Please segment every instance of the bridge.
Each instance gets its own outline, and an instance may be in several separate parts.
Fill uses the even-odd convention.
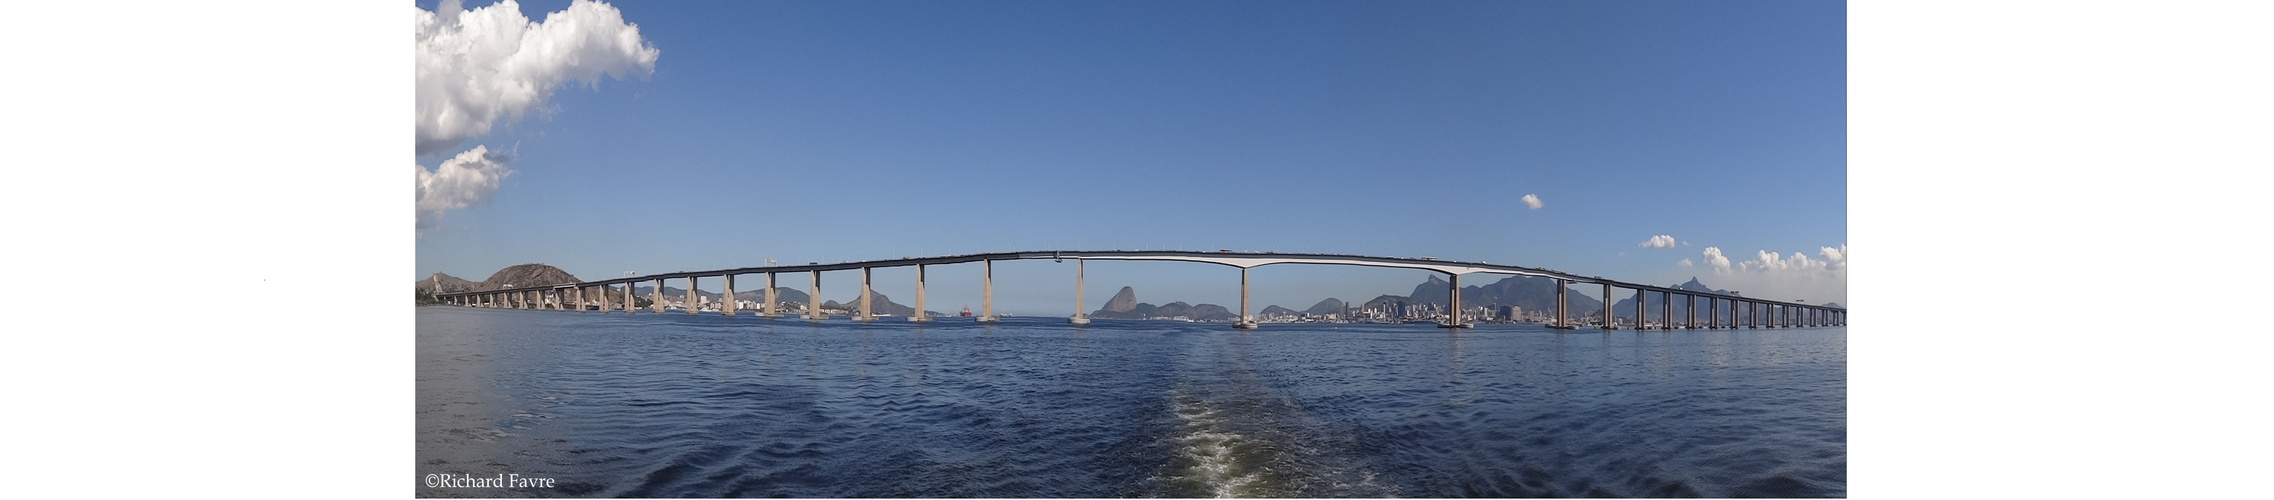
[[[976,262],[982,266],[982,312],[975,320],[984,323],[998,320],[992,311],[992,262],[1012,260],[1075,260],[1075,312],[1068,320],[1076,325],[1090,323],[1083,310],[1083,263],[1092,260],[1180,261],[1222,265],[1241,268],[1239,318],[1233,326],[1250,330],[1258,325],[1250,313],[1248,269],[1279,264],[1339,265],[1430,270],[1447,276],[1449,291],[1448,316],[1440,327],[1459,328],[1473,326],[1461,319],[1460,279],[1463,274],[1494,274],[1546,278],[1556,281],[1552,328],[1577,328],[1567,309],[1565,295],[1571,285],[1593,284],[1603,286],[1605,301],[1601,329],[1616,329],[1610,300],[1616,288],[1634,291],[1636,328],[1648,327],[1645,297],[1654,293],[1660,298],[1658,329],[1763,328],[1845,325],[1845,309],[1785,301],[1758,299],[1617,281],[1596,276],[1581,276],[1554,269],[1418,258],[1302,253],[1144,250],[1074,251],[1042,251],[990,253],[801,265],[785,265],[667,273],[559,285],[470,292],[437,293],[434,297],[456,306],[587,311],[588,297],[605,312],[620,285],[622,312],[635,313],[634,284],[652,281],[652,312],[665,313],[662,290],[666,280],[687,279],[687,314],[697,314],[695,278],[717,277],[723,278],[721,313],[729,317],[737,314],[733,288],[738,275],[764,275],[764,302],[760,316],[782,318],[777,308],[776,276],[783,273],[811,273],[808,320],[826,319],[820,303],[821,271],[860,270],[861,288],[855,321],[873,322],[871,271],[878,268],[915,267],[914,323],[932,320],[925,313],[925,267]],[[1677,325],[1669,306],[1678,297],[1688,302],[1687,317]],[[1699,322],[1697,302],[1702,297],[1708,302],[1706,322]]]

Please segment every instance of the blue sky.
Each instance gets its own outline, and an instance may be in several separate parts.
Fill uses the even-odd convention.
[[[1537,265],[1617,279],[1670,284],[1691,278],[1754,295],[1846,303],[1847,183],[1846,10],[1839,2],[1522,2],[1340,3],[1016,2],[610,2],[657,54],[647,75],[565,82],[525,116],[499,118],[488,132],[415,159],[426,170],[471,147],[511,151],[507,175],[479,202],[447,211],[417,235],[417,279],[436,271],[478,281],[503,266],[542,261],[584,278],[758,265],[768,258],[797,263],[1030,249],[1184,248],[1357,253]],[[1129,284],[1147,301],[1237,304],[1238,270],[1198,264],[1096,262],[1088,266],[1088,310]],[[1255,269],[1255,304],[1302,308],[1329,296],[1352,300],[1408,291],[1427,276],[1417,271],[1275,266]],[[1019,262],[997,265],[998,308],[1029,315],[1069,315],[1072,264]],[[930,309],[977,303],[976,265],[932,269]],[[826,273],[824,298],[841,300],[857,289],[857,273]],[[878,289],[907,304],[908,270],[878,272]],[[569,2],[525,2],[519,13],[539,22]],[[1761,261],[1761,251],[1814,259],[1785,269]],[[1719,271],[1703,253],[1710,246],[1735,263]],[[1662,233],[1677,241],[1672,248],[1643,248],[1642,243]],[[1825,246],[1840,250],[1842,260],[1826,266]],[[1544,202],[1537,210],[1519,201],[1529,193]]]

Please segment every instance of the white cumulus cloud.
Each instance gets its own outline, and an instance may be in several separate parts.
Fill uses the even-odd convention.
[[[1731,265],[1731,261],[1724,256],[1718,247],[1707,247],[1702,253],[1702,261],[1717,274],[1726,275],[1732,272]]]
[[[1544,204],[1536,194],[1527,194],[1521,198],[1521,201],[1530,209],[1536,210],[1542,208]]]
[[[510,156],[504,153],[490,153],[485,146],[477,146],[444,161],[432,171],[414,164],[417,177],[417,229],[423,230],[440,226],[443,212],[488,202],[489,198],[498,188],[501,180],[513,172],[504,167]]]
[[[1662,234],[1653,236],[1646,241],[1642,242],[1639,246],[1645,248],[1671,248],[1676,246],[1676,239],[1669,235]]]
[[[1678,266],[1684,268],[1689,268],[1695,265],[1690,259],[1685,258],[1678,262]]]
[[[538,24],[521,15],[517,2],[507,0],[485,7],[462,11],[457,0],[444,0],[435,12],[416,8],[415,78],[416,151],[419,156],[441,154],[488,132],[499,119],[515,119],[542,106],[556,89],[573,80],[597,87],[602,75],[621,79],[634,75],[644,78],[652,73],[659,51],[640,37],[637,25],[625,22],[617,8],[591,0],[577,0],[564,10],[550,13]]]

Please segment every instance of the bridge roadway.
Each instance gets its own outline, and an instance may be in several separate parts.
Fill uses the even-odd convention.
[[[1680,328],[1788,327],[1845,324],[1845,309],[1709,293],[1618,281],[1596,276],[1582,276],[1552,269],[1432,259],[1333,254],[1256,252],[1143,250],[992,252],[988,253],[832,263],[815,263],[667,273],[550,286],[438,294],[438,298],[457,305],[560,310],[566,305],[584,311],[584,290],[599,288],[594,296],[605,310],[610,287],[623,284],[621,305],[625,313],[633,312],[632,284],[652,282],[653,312],[664,312],[661,290],[665,280],[688,279],[687,303],[695,303],[695,278],[722,277],[724,295],[731,298],[735,275],[763,274],[766,278],[763,317],[781,317],[776,309],[775,278],[779,273],[812,273],[809,319],[822,319],[819,301],[820,271],[861,270],[863,276],[857,321],[872,321],[870,269],[917,266],[914,307],[918,312],[909,321],[928,321],[924,314],[924,270],[925,266],[979,262],[983,264],[982,322],[993,322],[991,262],[1001,260],[1076,260],[1076,311],[1069,321],[1086,325],[1083,300],[1082,263],[1087,260],[1138,260],[1198,262],[1242,268],[1240,318],[1234,326],[1253,329],[1257,324],[1249,313],[1247,268],[1279,264],[1345,265],[1429,270],[1447,275],[1449,290],[1448,318],[1440,327],[1464,327],[1459,300],[1459,278],[1464,274],[1498,274],[1547,278],[1557,281],[1553,328],[1576,328],[1566,311],[1565,291],[1573,284],[1598,284],[1608,299],[1616,287],[1634,291],[1637,328],[1648,328],[1645,296],[1653,292],[1661,296],[1658,328],[1678,328],[1669,308],[1676,295],[1686,298],[1689,308]],[[1707,323],[1698,323],[1696,301],[1700,296],[1708,298]],[[1610,302],[1606,299],[1600,328],[1615,328]],[[721,312],[729,316],[736,315],[734,300],[722,302]],[[1728,320],[1721,318],[1721,302],[1728,302]],[[1742,326],[1739,321],[1741,305],[1744,309]]]

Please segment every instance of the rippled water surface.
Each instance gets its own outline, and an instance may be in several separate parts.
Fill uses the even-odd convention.
[[[417,312],[416,496],[868,497],[1219,497],[1845,496],[1846,491],[1845,328],[1678,331],[1551,331],[1534,326],[1490,325],[1455,332],[1422,325],[1269,324],[1246,333],[1218,324],[1103,320],[1077,329],[1060,319],[1012,318],[991,327],[952,317],[920,327],[895,318],[874,324],[676,314],[636,315],[422,307]],[[433,475],[492,477],[502,474],[555,479],[552,488],[430,488],[423,480]]]

